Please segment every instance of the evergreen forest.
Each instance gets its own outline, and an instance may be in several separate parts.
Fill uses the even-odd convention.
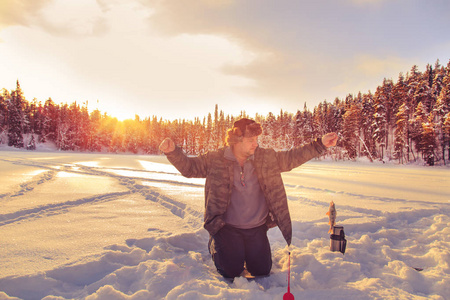
[[[429,64],[424,72],[420,72],[415,64],[406,74],[400,73],[396,81],[385,78],[374,92],[349,94],[343,99],[336,98],[333,102],[323,101],[311,110],[305,106],[294,113],[282,111],[265,115],[248,116],[244,110],[237,116],[225,115],[216,104],[214,112],[191,120],[164,120],[156,115],[142,119],[136,115],[135,119],[121,121],[98,110],[88,112],[87,105],[75,103],[57,104],[50,98],[43,103],[34,99],[30,101],[26,100],[18,80],[15,90],[10,91],[3,89],[0,95],[0,144],[32,150],[42,143],[53,143],[60,151],[77,151],[123,153],[158,154],[160,141],[169,136],[189,154],[200,154],[224,145],[226,130],[231,127],[234,121],[242,117],[250,117],[261,123],[264,130],[259,140],[260,146],[281,150],[301,145],[330,132],[337,132],[340,137],[337,147],[332,148],[326,155],[335,160],[353,160],[364,157],[372,161],[395,161],[400,164],[419,163],[430,165],[446,165],[450,159],[450,61],[443,67],[438,60],[433,66]]]

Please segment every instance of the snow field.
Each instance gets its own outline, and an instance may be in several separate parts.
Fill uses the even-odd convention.
[[[0,159],[0,201],[2,209],[0,213],[0,299],[158,299],[281,299],[287,287],[287,252],[291,252],[291,291],[297,299],[447,299],[450,294],[450,185],[447,168],[399,167],[392,165],[370,165],[363,163],[310,162],[284,175],[293,223],[293,241],[289,249],[277,228],[269,230],[274,263],[271,276],[253,281],[238,277],[231,285],[217,274],[207,249],[208,233],[202,228],[203,208],[203,179],[184,179],[163,157],[91,154],[2,151]],[[346,253],[330,252],[326,211],[331,200],[336,203],[337,223],[344,226],[348,245]]]

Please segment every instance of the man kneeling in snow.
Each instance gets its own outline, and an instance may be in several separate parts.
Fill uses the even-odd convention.
[[[336,133],[329,133],[307,145],[284,151],[277,151],[258,147],[258,137],[262,132],[261,125],[253,120],[244,118],[235,122],[233,127],[227,131],[226,147],[194,157],[189,157],[168,137],[160,144],[160,150],[165,153],[168,159],[185,177],[206,178],[205,187],[205,203],[204,226],[211,236],[209,249],[218,272],[226,278],[239,277],[245,268],[254,276],[263,276],[269,274],[272,266],[271,251],[267,235],[268,228],[279,227],[288,245],[290,245],[292,236],[292,226],[281,172],[290,171],[313,158],[319,156],[329,147],[336,145],[337,137]]]

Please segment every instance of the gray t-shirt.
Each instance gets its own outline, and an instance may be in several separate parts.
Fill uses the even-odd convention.
[[[252,162],[253,156],[249,157],[241,168],[230,147],[225,149],[225,158],[234,161],[234,184],[229,205],[224,215],[224,221],[228,224],[235,227],[243,229],[248,229],[257,227],[263,225],[266,221],[269,212],[264,195],[262,191]]]

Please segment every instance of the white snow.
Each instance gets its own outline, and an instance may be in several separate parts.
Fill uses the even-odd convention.
[[[281,299],[287,288],[288,251],[291,251],[291,291],[297,299],[450,299],[450,176],[448,168],[323,161],[312,161],[284,175],[293,223],[293,243],[288,249],[278,227],[268,231],[273,255],[272,276],[252,281],[239,277],[232,283],[225,282],[216,271],[207,249],[208,233],[202,228],[204,179],[185,179],[161,156],[152,156],[13,151],[5,147],[0,153],[0,299]],[[329,251],[328,220],[326,214],[331,199],[337,206],[337,224],[343,225],[348,243],[346,254]]]

